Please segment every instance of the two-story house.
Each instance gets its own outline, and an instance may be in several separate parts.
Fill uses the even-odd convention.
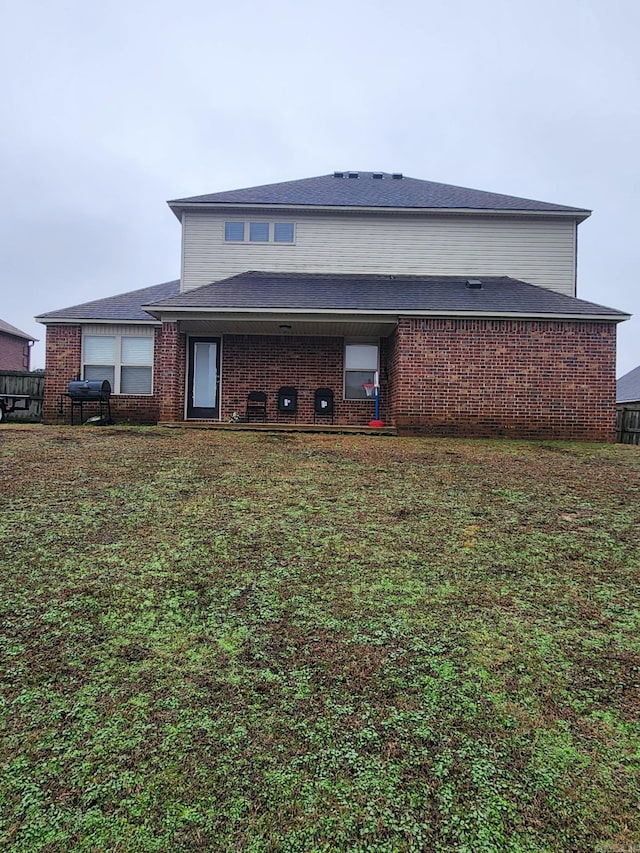
[[[330,412],[336,425],[367,425],[374,415],[370,384],[378,378],[380,418],[400,431],[445,435],[500,435],[613,440],[615,432],[615,368],[616,324],[629,315],[576,298],[577,227],[591,211],[429,182],[388,173],[338,172],[324,176],[169,201],[182,227],[181,279],[38,316],[47,327],[45,419],[59,420],[58,402],[71,378],[108,379],[113,389],[111,404],[115,418],[138,422],[223,421],[245,417],[248,392],[266,393],[266,420],[309,424]],[[284,385],[297,393],[297,411],[278,411],[278,392]],[[318,388],[331,393],[333,406],[324,411],[316,405]]]

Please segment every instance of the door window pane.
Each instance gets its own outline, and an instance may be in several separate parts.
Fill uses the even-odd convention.
[[[216,366],[217,344],[208,342],[195,342],[193,356],[194,360],[193,379],[193,406],[199,408],[214,408],[216,404],[217,379],[216,372]]]

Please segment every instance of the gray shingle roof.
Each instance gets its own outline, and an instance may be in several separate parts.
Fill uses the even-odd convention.
[[[555,292],[507,277],[480,277],[482,289],[471,289],[465,285],[469,277],[459,277],[319,274],[248,272],[158,301],[152,306],[146,303],[155,313],[175,309],[187,309],[211,311],[252,310],[283,310],[292,309],[313,311],[386,311],[394,313],[429,312],[487,312],[495,314],[556,315],[576,317],[609,317],[613,320],[626,319],[628,315],[616,310]]]
[[[618,403],[640,401],[640,365],[617,380],[617,386],[616,399]]]
[[[172,208],[198,204],[217,205],[277,205],[310,206],[367,207],[425,209],[456,209],[564,213],[575,214],[577,218],[584,219],[590,214],[589,210],[471,189],[407,177],[395,178],[389,173],[356,172],[352,173],[345,172],[343,177],[336,177],[332,174],[298,180],[177,199],[168,202]],[[356,178],[349,178],[348,174],[357,174]],[[379,179],[373,175],[383,175]]]
[[[114,296],[92,301],[39,315],[36,320],[45,324],[63,320],[102,321],[130,321],[149,322],[153,319],[141,309],[141,305],[175,295],[179,292],[179,280],[175,280]]]
[[[26,340],[32,341],[37,340],[30,335],[20,330],[8,323],[0,319],[0,332],[20,338]]]

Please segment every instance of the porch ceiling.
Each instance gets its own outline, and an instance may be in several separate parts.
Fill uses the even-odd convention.
[[[363,338],[381,338],[389,336],[396,328],[397,320],[393,318],[378,317],[369,319],[357,318],[348,319],[328,318],[324,319],[288,317],[276,318],[253,318],[241,316],[232,318],[218,317],[208,319],[196,318],[179,320],[179,331],[189,334],[208,335],[214,336],[226,334],[276,336],[297,336]]]

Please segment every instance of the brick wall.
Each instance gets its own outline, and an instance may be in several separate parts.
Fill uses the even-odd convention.
[[[615,439],[615,323],[464,319],[401,319],[395,335],[381,343],[381,417],[384,422],[397,425],[399,432],[438,435],[527,437],[611,441]],[[228,421],[235,410],[243,414],[249,390],[266,390],[268,397],[268,421],[277,420],[276,393],[280,386],[293,385],[299,390],[298,423],[313,423],[313,391],[320,386],[334,390],[336,425],[367,425],[374,415],[373,401],[343,401],[344,340],[340,337],[307,337],[227,335],[223,339],[221,378],[221,421]],[[115,420],[142,423],[183,420],[187,337],[178,331],[177,323],[167,323],[155,333],[154,396],[112,396],[112,412]],[[59,397],[81,368],[81,326],[48,326],[44,414],[45,422],[68,422],[68,403],[63,417],[58,414]]]
[[[244,415],[247,393],[252,390],[267,391],[267,421],[277,421],[277,389],[283,386],[295,386],[298,390],[298,423],[313,423],[314,390],[321,387],[331,388],[334,393],[334,423],[341,425],[367,425],[374,415],[373,401],[344,401],[343,396],[344,338],[340,337],[264,336],[228,335],[223,339],[221,383],[222,405],[221,420],[228,421],[235,410]],[[386,381],[381,377],[382,420],[386,418],[385,399]],[[281,421],[293,421],[293,416],[280,416]],[[381,361],[383,366],[386,352],[381,347]],[[318,422],[329,422],[325,417]]]
[[[70,401],[63,397],[63,413],[59,412],[60,398],[66,391],[69,382],[81,372],[82,332],[81,326],[63,325],[48,325],[46,332],[46,359],[43,416],[45,423],[70,423]],[[115,421],[136,424],[152,424],[159,420],[159,399],[157,378],[154,376],[154,395],[124,395],[112,396],[110,402],[112,416]],[[82,410],[85,419],[99,413],[99,404],[86,403]],[[155,331],[155,352],[159,347],[159,330]]]
[[[615,440],[615,352],[616,328],[614,323],[462,319],[402,319],[392,342],[389,373],[394,377],[390,389],[391,418],[400,431],[436,435],[501,436],[611,441]]]
[[[30,368],[30,346],[27,340],[0,331],[0,369],[6,370],[23,371],[28,371]]]
[[[159,403],[158,420],[166,422],[182,421],[184,417],[184,400],[186,357],[186,336],[178,331],[177,323],[164,323],[156,335],[155,360],[155,380],[154,384],[157,391],[161,391]]]

